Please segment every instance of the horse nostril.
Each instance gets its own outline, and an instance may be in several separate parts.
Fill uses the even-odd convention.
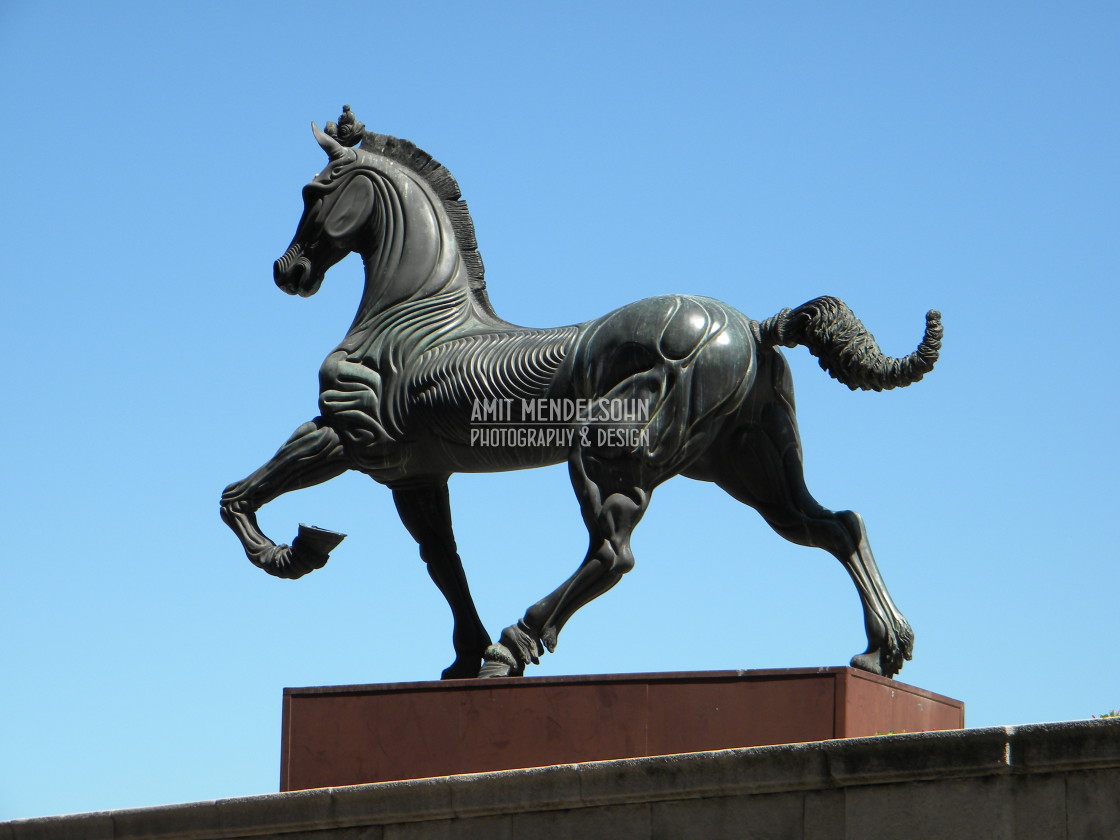
[[[312,276],[313,274],[311,262],[306,256],[300,256],[296,261],[291,271],[292,275],[292,284],[293,290],[302,296],[309,296],[317,289],[317,285],[312,289]]]
[[[274,262],[273,271],[274,283],[282,290],[289,294],[295,294],[295,285],[290,280],[287,275],[287,266],[283,259]]]

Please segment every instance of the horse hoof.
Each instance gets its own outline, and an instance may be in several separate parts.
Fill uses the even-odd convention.
[[[477,675],[478,678],[498,678],[511,677],[510,667],[502,663],[485,663],[479,671]]]
[[[870,651],[853,657],[850,662],[850,666],[857,669],[877,675],[884,676],[880,661],[879,651]]]
[[[254,564],[271,575],[285,579],[297,579],[324,566],[329,558],[329,552],[339,544],[347,535],[301,524],[297,536],[290,545],[281,545],[273,546],[259,558],[251,557]]]
[[[294,579],[321,568],[328,562],[330,552],[340,544],[346,535],[307,525],[300,523],[297,536],[293,541],[289,550],[290,577]]]
[[[331,531],[313,526],[309,526],[301,523],[298,529],[298,534],[292,544],[292,548],[298,552],[313,555],[323,555],[325,565],[325,559],[333,549],[337,547],[345,538],[346,534]]]
[[[483,653],[484,664],[478,674],[478,678],[487,678],[521,676],[523,672],[523,666],[518,667],[519,663],[507,647],[501,644],[491,644]]]
[[[891,655],[884,655],[879,649],[854,656],[850,662],[851,667],[884,677],[893,678],[901,669],[904,663],[902,656],[896,651]]]
[[[480,668],[475,664],[470,662],[462,663],[457,661],[450,666],[442,671],[440,680],[467,679],[475,678],[480,676]]]

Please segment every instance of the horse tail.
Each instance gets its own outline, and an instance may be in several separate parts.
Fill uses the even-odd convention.
[[[792,310],[788,308],[756,325],[760,347],[767,348],[780,345],[786,347],[805,346],[817,358],[822,369],[852,390],[856,389],[881,391],[909,385],[922,379],[924,375],[932,370],[938,358],[943,332],[940,313],[934,309],[927,312],[924,336],[916,350],[906,357],[895,358],[884,355],[873,336],[843,301],[832,297],[819,297]]]

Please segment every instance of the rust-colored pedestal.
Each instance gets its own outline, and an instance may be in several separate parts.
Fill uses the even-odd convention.
[[[829,668],[526,678],[284,689],[281,791],[612,759],[855,737],[882,733],[962,729],[965,709],[962,702],[850,668]]]

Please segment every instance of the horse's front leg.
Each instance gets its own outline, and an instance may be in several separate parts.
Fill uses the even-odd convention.
[[[457,550],[452,528],[447,484],[445,479],[435,483],[393,489],[394,501],[403,523],[417,542],[430,576],[446,599],[453,614],[453,642],[457,659],[442,673],[442,679],[472,678],[478,675],[483,652],[490,644],[490,638],[478,615]]]
[[[601,459],[579,448],[569,457],[569,470],[590,538],[589,549],[580,567],[564,584],[529,609],[518,623],[506,628],[497,643],[487,648],[484,654],[485,663],[479,675],[483,677],[521,676],[529,663],[536,664],[544,649],[554,652],[559,632],[574,612],[614,586],[635,565],[630,545],[631,535],[647,509],[658,478],[637,460]]]
[[[329,553],[346,535],[301,525],[297,536],[291,545],[277,545],[260,530],[254,513],[261,507],[284,493],[321,483],[339,475],[352,466],[335,431],[320,417],[300,427],[270,460],[247,478],[229,485],[222,495],[220,510],[222,518],[240,540],[248,558],[256,566],[275,576],[294,579],[323,566],[327,561]]]

